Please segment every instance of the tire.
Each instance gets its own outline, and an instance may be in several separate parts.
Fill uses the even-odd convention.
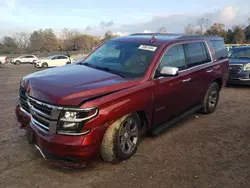
[[[214,82],[214,83],[211,84],[207,92],[203,102],[203,107],[202,112],[205,114],[209,114],[214,112],[217,106],[217,104],[218,102],[220,89],[218,84]]]
[[[135,114],[130,114],[121,118],[110,125],[106,131],[104,135],[101,147],[101,156],[103,160],[108,162],[115,163],[125,160],[129,158],[135,154],[139,142],[140,128],[140,121],[137,115]]]
[[[30,63],[32,64],[35,64],[36,60],[34,60]]]
[[[68,65],[66,64],[71,64],[71,63],[70,61],[65,64]]]
[[[46,63],[42,63],[42,68],[48,68],[48,64]]]
[[[16,61],[15,62],[16,65],[20,65],[21,62],[18,60]]]

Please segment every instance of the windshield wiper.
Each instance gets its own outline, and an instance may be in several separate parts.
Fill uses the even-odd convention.
[[[102,70],[103,70],[110,73],[118,75],[121,77],[125,78],[125,76],[119,72],[115,70],[105,67],[102,67],[98,66],[95,68]]]
[[[119,72],[115,70],[105,67],[93,65],[86,62],[87,63],[80,63],[83,65],[93,68],[101,70],[114,74],[119,75],[121,77],[125,78],[125,76]]]

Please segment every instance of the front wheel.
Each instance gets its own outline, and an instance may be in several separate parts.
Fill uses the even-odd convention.
[[[14,63],[17,65],[20,65],[21,62],[18,60]]]
[[[208,114],[214,112],[217,106],[218,101],[219,97],[219,90],[220,92],[219,85],[215,82],[211,84],[207,92],[203,102],[203,107],[202,112],[206,114]]]
[[[135,151],[136,152],[139,140],[140,121],[137,115],[135,114],[130,114],[126,116],[125,116],[111,124],[106,131],[104,135],[101,147],[101,155],[104,161],[115,163],[122,161],[129,158],[134,155]]]
[[[48,68],[48,64],[46,63],[42,63],[42,68]]]

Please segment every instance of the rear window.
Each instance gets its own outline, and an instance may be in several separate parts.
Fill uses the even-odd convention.
[[[215,52],[215,53],[217,60],[226,59],[228,56],[228,52],[225,46],[225,44],[223,40],[212,40],[210,41]]]

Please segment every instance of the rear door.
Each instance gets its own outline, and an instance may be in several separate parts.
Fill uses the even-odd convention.
[[[190,76],[186,70],[185,54],[184,51],[183,44],[177,44],[168,48],[162,57],[160,61],[159,65],[156,70],[154,81],[154,115],[153,124],[156,125],[160,124],[170,119],[175,116],[176,116],[184,110],[185,110],[189,102],[192,97],[190,91]],[[180,71],[179,75],[174,77],[161,77],[157,76],[163,66],[178,67]]]
[[[69,58],[65,56],[59,56],[59,58],[58,65],[56,66],[61,66],[67,64],[67,63],[69,60]]]
[[[34,59],[34,57],[30,55],[31,56],[26,56],[26,60],[28,63],[32,63]]]
[[[198,41],[194,42],[189,42],[184,45],[185,52],[186,56],[186,62],[188,67],[187,71],[189,74],[191,79],[190,82],[190,93],[192,97],[189,102],[191,102],[186,106],[189,107],[189,108],[196,105],[200,104],[203,100],[205,96],[207,89],[212,82],[210,79],[211,79],[211,75],[213,74],[213,69],[211,56],[209,53],[207,45],[205,41]]]

